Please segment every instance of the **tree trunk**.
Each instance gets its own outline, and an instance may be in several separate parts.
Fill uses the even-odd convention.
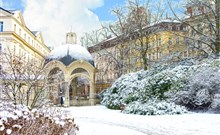
[[[216,33],[216,37],[215,50],[215,54],[217,58],[219,56],[220,48],[220,13],[219,12],[220,0],[217,0],[215,5],[216,15],[216,21],[215,19],[216,27],[216,31],[217,29]]]
[[[148,69],[147,64],[147,58],[144,56],[146,55],[142,56],[143,62],[143,63],[144,70],[147,70]]]

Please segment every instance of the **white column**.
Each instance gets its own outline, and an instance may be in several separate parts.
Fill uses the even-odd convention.
[[[94,82],[90,82],[90,100],[89,98],[90,105],[95,105],[95,87]]]
[[[69,87],[68,82],[64,82],[63,85],[64,85],[65,95],[65,99],[64,104],[65,106],[69,106]]]

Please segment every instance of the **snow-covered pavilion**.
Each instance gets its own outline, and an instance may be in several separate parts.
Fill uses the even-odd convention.
[[[46,72],[46,76],[49,82],[51,81],[53,85],[49,86],[49,92],[48,97],[56,104],[60,104],[61,98],[65,97],[64,104],[65,106],[80,105],[95,105],[95,70],[94,61],[91,55],[87,50],[87,49],[80,45],[76,43],[76,34],[72,32],[68,32],[66,36],[66,44],[61,45],[53,49],[49,55],[46,59],[45,65],[44,67]]]

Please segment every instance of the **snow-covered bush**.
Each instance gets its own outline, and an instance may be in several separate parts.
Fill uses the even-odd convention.
[[[197,68],[194,73],[192,73],[188,79],[188,82],[186,86],[183,90],[179,91],[175,94],[175,102],[179,104],[184,105],[191,109],[208,109],[212,103],[215,95],[218,94],[220,94],[220,71],[218,67],[214,67],[207,65],[206,66],[202,66]]]
[[[149,96],[149,97],[153,97],[158,98],[162,100],[162,99],[166,99],[167,97],[165,94],[166,92],[171,91],[182,89],[185,85],[186,83],[186,79],[188,75],[187,73],[189,69],[189,67],[187,66],[178,66],[172,69],[169,69],[169,68],[162,71],[152,76],[147,77],[147,82],[145,85],[145,93],[150,95]],[[142,94],[144,94],[143,92]]]
[[[77,127],[74,123],[74,119],[72,118],[68,118],[64,115],[65,113],[66,112],[61,112],[58,110],[54,108],[55,109],[49,109],[45,110],[45,108],[40,110],[35,109],[31,111],[29,111],[27,107],[22,105],[16,105],[16,106],[9,102],[0,101],[0,134],[32,134],[36,135],[51,134],[72,134],[74,135],[76,133]]]
[[[101,103],[108,107],[108,108],[115,109],[119,109],[121,103],[129,104],[135,101],[139,101],[144,103],[149,101],[149,99],[154,98],[165,99],[167,95],[164,95],[164,93],[172,89],[179,89],[184,86],[179,84],[185,84],[183,77],[184,78],[186,78],[186,71],[188,71],[188,67],[186,66],[180,66],[172,70],[163,68],[161,69],[153,69],[146,71],[140,71],[135,73],[131,73],[123,76],[116,80],[116,81],[112,86],[112,87],[106,90],[103,94],[103,98]]]
[[[168,115],[176,114],[180,114],[187,113],[187,111],[185,107],[177,105],[173,103],[171,103],[164,101],[153,100],[149,100],[147,103],[134,102],[126,106],[125,111],[124,109],[123,113],[127,113],[143,115],[159,115],[170,114]]]
[[[129,109],[130,105],[136,109],[136,113],[142,114],[142,109],[138,110],[138,105],[149,105],[149,102],[153,99],[157,99],[161,101],[165,101],[172,102],[179,105],[184,106],[192,110],[197,109],[213,110],[217,111],[220,106],[220,98],[215,98],[216,94],[220,94],[220,61],[216,59],[212,60],[204,60],[200,63],[196,65],[192,65],[184,66],[180,65],[175,67],[158,68],[154,68],[147,71],[141,71],[124,75],[115,81],[111,88],[107,89],[103,94],[103,98],[101,103],[109,108],[114,109],[119,109],[121,104],[126,103]],[[133,111],[127,111],[132,112]]]
[[[220,94],[215,94],[214,98],[211,105],[210,110],[215,112],[220,113]]]
[[[103,98],[101,103],[109,108],[114,109],[120,109],[120,104],[123,103],[127,103],[132,102],[137,100],[138,98],[136,94],[140,89],[144,88],[144,81],[143,81],[149,73],[148,71],[139,71],[139,72],[127,74],[122,76],[116,80],[112,87],[106,90],[103,94]]]

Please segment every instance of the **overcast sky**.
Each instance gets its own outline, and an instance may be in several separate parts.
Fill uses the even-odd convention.
[[[42,32],[45,42],[47,46],[57,46],[65,42],[65,34],[70,31],[76,32],[79,38],[85,32],[91,31],[91,30],[100,28],[100,22],[107,21],[114,21],[115,19],[113,15],[111,15],[110,10],[115,6],[124,4],[126,0],[0,0],[0,5],[4,8],[10,10],[12,9],[21,10],[25,21],[27,26],[33,31],[37,30]]]

